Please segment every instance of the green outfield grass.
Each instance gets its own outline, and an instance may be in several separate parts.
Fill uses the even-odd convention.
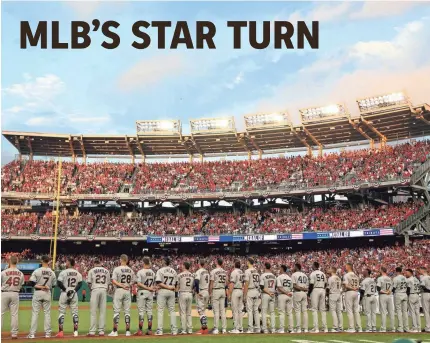
[[[399,338],[399,334],[364,334],[306,334],[264,335],[234,335],[202,336],[198,335],[188,336],[177,336],[174,338],[169,335],[170,331],[170,321],[167,310],[164,315],[164,337],[144,337],[144,339],[152,340],[161,339],[173,339],[176,341],[184,342],[190,339],[197,339],[201,342],[206,342],[213,339],[220,340],[226,343],[234,343],[246,339],[247,343],[269,342],[277,342],[312,343],[319,342],[342,343],[378,343],[393,342],[395,338]],[[73,339],[74,342],[88,342],[88,339],[84,337],[88,331],[90,322],[89,303],[81,303],[79,315],[79,331],[80,337]],[[19,330],[20,336],[28,333],[31,319],[31,301],[23,301],[20,303],[19,322]],[[53,335],[55,335],[58,329],[58,315],[57,302],[53,302],[53,309],[51,313]],[[106,314],[106,335],[112,330],[112,303],[108,303]],[[131,321],[131,326],[133,334],[137,329],[138,321],[136,303],[132,304]],[[70,312],[68,312],[65,319],[64,328],[65,334],[71,338],[71,334],[73,330],[73,326]],[[8,339],[10,327],[10,316],[8,312],[4,318],[4,327],[2,327],[2,336]],[[124,337],[125,327],[122,313],[119,328],[119,332],[122,337],[114,338],[117,342],[133,339],[133,337]],[[402,334],[401,337],[411,337],[430,343],[430,334]],[[43,312],[39,316],[38,333],[43,334]],[[200,327],[199,318],[193,317],[193,326],[196,332]],[[155,331],[157,324],[156,308],[154,308],[153,317],[153,330]],[[232,320],[228,319],[228,329],[232,329]],[[312,315],[309,311],[309,325],[312,326]],[[328,313],[328,322],[330,328],[331,326],[331,317]],[[347,326],[347,319],[344,313],[344,326]],[[212,328],[212,318],[209,318],[209,328]],[[177,316],[177,325],[179,329],[180,323],[179,316]],[[247,317],[244,320],[244,327],[247,328]],[[54,342],[61,341],[53,338],[49,342]],[[362,317],[363,327],[365,323],[364,317]],[[424,327],[424,321],[422,317],[422,327]],[[41,338],[32,341],[44,340]],[[378,315],[378,328],[380,319]],[[137,337],[134,339],[142,339],[142,337]],[[279,323],[277,318],[277,326],[278,328]],[[95,338],[97,341],[102,339]],[[146,321],[144,326],[146,329]],[[109,338],[105,337],[104,340]]]

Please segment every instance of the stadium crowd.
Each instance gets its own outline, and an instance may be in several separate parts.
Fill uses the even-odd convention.
[[[300,212],[296,210],[276,208],[264,211],[250,211],[246,213],[223,212],[197,211],[187,215],[181,213],[163,212],[144,212],[130,218],[120,214],[83,212],[79,215],[70,215],[67,211],[63,211],[59,220],[59,236],[84,236],[88,235],[118,237],[152,235],[209,235],[232,234],[277,233],[302,232],[313,232],[393,227],[414,213],[422,206],[422,202],[408,202],[388,205],[374,206],[365,206],[361,208],[343,208],[336,206],[324,210],[320,207],[310,208]],[[12,214],[7,211],[2,211],[2,235],[24,235],[36,234],[44,236],[52,234],[53,230],[54,216],[49,211],[44,214],[26,213]]]
[[[352,184],[359,180],[363,182],[373,182],[410,177],[415,167],[427,160],[430,149],[430,141],[418,141],[394,146],[387,146],[383,151],[364,149],[325,154],[321,157],[300,156],[244,161],[215,161],[188,163],[147,163],[135,164],[105,162],[84,164],[67,162],[62,163],[61,194],[110,194],[120,192],[123,185],[127,185],[131,193],[136,194],[155,192],[196,192],[226,190],[231,187],[244,191],[249,191],[284,185],[307,187],[315,187],[321,185]],[[14,161],[2,167],[2,191],[32,192],[39,193],[54,193],[56,184],[56,161],[33,161],[22,163]]]

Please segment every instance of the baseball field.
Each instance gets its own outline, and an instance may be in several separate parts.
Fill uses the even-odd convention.
[[[173,339],[177,342],[185,343],[195,339],[199,343],[206,343],[215,340],[224,343],[234,343],[238,342],[257,343],[263,341],[269,343],[285,342],[302,343],[315,343],[319,342],[336,343],[379,343],[392,342],[398,338],[410,338],[427,343],[430,343],[430,334],[426,333],[417,334],[381,333],[370,333],[350,334],[346,333],[328,334],[292,334],[234,335],[230,334],[222,335],[179,335],[174,337],[170,335],[170,321],[167,311],[164,316],[164,336],[125,337],[124,319],[122,313],[119,328],[119,338],[106,337],[87,338],[90,321],[89,303],[80,303],[79,310],[79,337],[73,337],[73,327],[70,312],[67,313],[64,326],[65,337],[61,339],[51,338],[49,342],[59,342],[70,339],[77,343],[93,340],[113,340],[119,342],[137,339],[144,339],[150,341],[162,339]],[[19,318],[19,340],[13,342],[30,341],[26,338],[29,328],[32,314],[30,301],[22,301],[20,305]],[[10,315],[6,312],[2,329],[2,339],[10,341]],[[52,322],[53,336],[57,333],[58,327],[57,321],[58,315],[57,302],[53,302],[51,317]],[[106,335],[112,330],[112,304],[108,303],[106,319]],[[39,317],[38,333],[33,341],[45,341],[43,330],[43,313]],[[136,303],[132,303],[132,334],[137,330],[138,323]],[[193,316],[193,326],[196,332],[200,327],[198,316]],[[154,308],[154,316],[153,329],[154,333],[157,326],[156,308]],[[208,311],[209,323],[209,328],[212,328],[212,312]],[[231,330],[232,320],[228,319],[228,329]],[[344,313],[344,325],[347,325],[347,319]],[[328,323],[331,328],[330,314],[328,315]],[[180,326],[179,316],[177,316],[177,326]],[[244,326],[247,326],[247,318],[244,318]],[[311,315],[309,311],[309,322],[311,327]],[[231,318],[229,310],[227,316]],[[422,319],[422,327],[424,327],[423,317]],[[379,328],[379,315],[377,324]],[[363,316],[363,328],[365,322]]]

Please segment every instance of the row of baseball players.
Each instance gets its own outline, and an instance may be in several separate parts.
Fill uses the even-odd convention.
[[[222,268],[223,260],[218,258],[216,268],[209,273],[205,268],[205,261],[199,261],[200,267],[195,274],[190,272],[190,263],[185,262],[179,275],[170,265],[170,259],[166,258],[163,266],[155,274],[152,270],[149,258],[144,258],[144,267],[136,274],[128,265],[128,257],[121,254],[121,265],[113,270],[112,274],[97,261],[88,274],[87,281],[91,289],[90,311],[91,315],[89,336],[104,335],[107,290],[111,282],[115,288],[113,296],[113,330],[108,336],[117,336],[120,311],[124,312],[127,336],[131,336],[130,327],[131,288],[135,282],[139,288],[137,303],[139,319],[139,328],[135,335],[142,335],[145,314],[147,318],[148,334],[152,334],[152,313],[154,292],[157,292],[158,324],[156,335],[163,335],[164,308],[170,313],[171,334],[177,334],[175,307],[176,290],[178,295],[182,334],[192,333],[191,306],[194,292],[201,324],[200,334],[208,334],[206,309],[211,302],[214,314],[214,325],[213,334],[219,334],[219,322],[221,318],[221,332],[226,333],[227,324],[225,306],[226,296],[231,303],[234,327],[231,333],[243,333],[243,308],[245,304],[248,314],[248,333],[285,333],[285,315],[288,315],[288,332],[308,332],[308,318],[307,309],[309,296],[313,318],[313,332],[319,332],[318,312],[321,312],[322,332],[328,332],[325,301],[328,294],[329,308],[333,321],[333,332],[342,331],[343,325],[341,292],[344,292],[345,301],[349,324],[348,332],[362,332],[358,291],[361,296],[367,319],[367,331],[376,331],[376,293],[379,293],[382,322],[380,332],[386,332],[387,313],[391,320],[392,331],[395,331],[394,314],[394,303],[397,310],[399,332],[407,331],[420,332],[419,293],[423,291],[422,300],[426,323],[425,331],[430,331],[430,278],[425,268],[420,268],[421,283],[409,269],[405,271],[407,278],[402,274],[401,268],[396,268],[397,276],[393,279],[388,277],[385,268],[381,267],[381,275],[376,281],[370,277],[370,270],[364,270],[361,284],[350,263],[346,265],[346,272],[342,281],[336,273],[336,268],[331,268],[329,278],[319,269],[319,264],[315,262],[309,278],[301,270],[301,266],[296,264],[291,278],[287,273],[287,267],[282,264],[280,273],[277,277],[272,273],[270,264],[266,263],[264,273],[260,275],[254,267],[253,259],[248,259],[248,268],[244,273],[238,260],[228,279],[227,272]],[[60,273],[57,281],[54,273],[49,267],[49,258],[45,255],[42,259],[42,267],[34,271],[30,279],[35,289],[32,306],[33,310],[29,338],[35,338],[39,311],[43,308],[45,315],[45,336],[51,337],[50,310],[51,288],[56,285],[62,289],[59,301],[59,337],[63,336],[64,315],[67,307],[71,308],[74,327],[74,336],[78,336],[78,298],[76,293],[81,287],[82,275],[74,269],[74,259],[68,259],[65,270]],[[8,295],[15,296],[23,283],[8,279],[8,272],[13,278],[18,272],[12,256],[9,268],[2,272],[2,317],[7,308],[3,309],[5,299],[11,312],[12,338],[17,336],[18,297],[9,301]],[[276,303],[279,313],[279,330],[275,330],[275,311]],[[408,303],[412,318],[412,331],[408,327]],[[267,327],[266,315],[270,315],[270,328]],[[259,309],[260,304],[263,319],[261,325]],[[293,325],[293,307],[297,325]]]

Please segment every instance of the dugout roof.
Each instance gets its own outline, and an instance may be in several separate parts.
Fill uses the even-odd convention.
[[[291,150],[296,150],[314,148],[329,148],[334,145],[346,146],[356,142],[368,140],[378,140],[392,141],[403,139],[430,136],[430,106],[426,104],[416,106],[405,105],[369,111],[354,118],[346,117],[334,118],[305,122],[298,126],[288,125],[281,125],[272,127],[250,128],[242,132],[232,130],[225,132],[208,132],[187,134],[177,133],[161,135],[93,135],[57,134],[26,132],[2,131],[3,136],[23,155],[75,157],[118,156],[171,156],[184,157],[193,155],[212,156],[245,154],[254,153],[273,153]]]

